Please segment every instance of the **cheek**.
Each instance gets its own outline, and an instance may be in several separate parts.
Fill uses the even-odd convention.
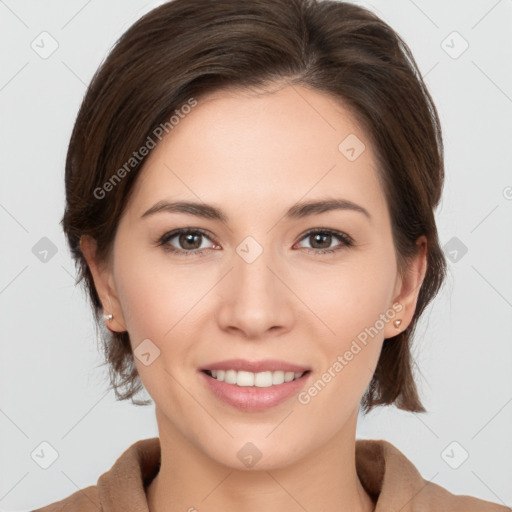
[[[174,417],[186,416],[180,405],[189,403],[186,394],[181,396],[180,385],[174,385],[173,377],[184,383],[185,370],[191,367],[191,340],[195,338],[194,331],[200,328],[197,316],[201,299],[211,287],[211,281],[199,272],[192,272],[179,265],[174,265],[162,256],[152,258],[153,255],[135,250],[118,257],[115,262],[116,285],[126,326],[130,336],[130,341],[135,354],[135,363],[144,386],[157,403],[168,400],[171,395],[172,413]],[[138,358],[138,346],[144,341],[144,353],[149,351],[149,365]],[[150,340],[151,344],[143,340]]]
[[[360,256],[353,256],[335,268],[330,266],[315,274],[314,286],[309,285],[304,278],[303,293],[309,303],[328,329],[325,330],[344,345],[360,333],[376,325],[379,332],[383,330],[382,322],[378,321],[381,315],[390,309],[395,278],[393,253],[373,251]]]
[[[133,343],[137,344],[137,340],[151,338],[157,345],[172,334],[172,330],[198,303],[211,286],[210,279],[199,270],[193,272],[181,265],[173,264],[159,248],[149,251],[137,250],[135,244],[131,244],[133,251],[119,251],[114,261],[116,285],[122,308],[125,322]],[[121,239],[119,247],[123,247]]]
[[[325,270],[325,275],[319,274],[315,280],[317,286],[308,290],[308,301],[327,328],[322,329],[327,335],[316,338],[318,350],[322,355],[324,372],[318,387],[326,383],[330,391],[322,392],[323,398],[317,402],[334,401],[354,402],[359,399],[373,375],[380,353],[384,339],[383,329],[395,316],[391,301],[395,281],[394,264],[394,254],[391,250],[366,254],[355,263],[355,259],[349,264],[341,266],[333,273],[332,268]]]

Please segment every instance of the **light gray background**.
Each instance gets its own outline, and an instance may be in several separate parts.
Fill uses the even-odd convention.
[[[0,211],[0,319],[1,339],[0,378],[0,510],[22,511],[49,504],[95,482],[134,441],[157,435],[153,405],[146,408],[115,402],[113,393],[106,393],[106,369],[102,369],[91,315],[82,290],[74,285],[75,271],[59,224],[64,206],[63,172],[67,143],[87,83],[117,38],[140,16],[163,2],[78,0],[49,2],[0,0],[0,117],[2,125]],[[467,494],[512,506],[512,274],[510,270],[512,251],[512,36],[512,2],[508,0],[462,1],[388,0],[359,3],[374,10],[399,32],[412,49],[440,113],[445,138],[447,177],[442,204],[437,213],[441,240],[451,254],[448,281],[418,329],[415,350],[418,365],[417,380],[428,414],[405,413],[392,407],[380,408],[359,421],[358,438],[388,439],[411,459],[423,476],[457,494]],[[30,456],[46,440],[60,455],[48,469],[42,469]],[[42,237],[50,238],[58,252],[43,263],[31,250]],[[39,45],[39,52],[51,50],[51,39],[39,35],[45,30],[59,43],[56,52],[44,59],[30,45]],[[452,253],[463,242],[468,253]],[[456,469],[463,457],[465,450],[470,456]],[[470,45],[461,55],[465,40]]]

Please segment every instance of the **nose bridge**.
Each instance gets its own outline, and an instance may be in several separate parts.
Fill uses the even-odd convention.
[[[237,298],[237,302],[242,301],[246,303],[254,302],[254,306],[262,307],[266,305],[270,306],[273,298],[276,298],[275,282],[275,277],[269,268],[275,267],[275,258],[272,257],[272,249],[266,242],[265,244],[258,242],[253,236],[248,236],[237,246],[234,258],[234,278],[236,282]]]
[[[221,291],[223,295],[219,313],[217,317],[224,329],[235,328],[243,331],[247,337],[257,337],[269,329],[287,324],[290,319],[285,289],[274,274],[279,266],[273,250],[259,242],[253,237],[246,237],[236,248],[236,252],[233,256],[233,268],[230,274],[230,278]]]

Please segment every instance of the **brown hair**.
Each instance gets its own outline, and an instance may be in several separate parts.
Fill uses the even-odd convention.
[[[438,240],[434,211],[440,199],[444,176],[442,136],[438,115],[409,48],[394,30],[370,11],[347,2],[304,0],[173,0],[150,11],[124,33],[93,77],[79,111],[70,141],[66,162],[66,206],[62,224],[79,271],[78,283],[84,279],[99,326],[102,309],[90,272],[79,246],[80,236],[89,235],[96,239],[99,259],[108,257],[120,218],[145,159],[133,161],[133,154],[155,136],[155,128],[169,123],[169,117],[192,99],[225,87],[250,88],[282,83],[299,84],[330,94],[351,110],[369,138],[378,159],[380,178],[387,199],[399,269],[403,271],[408,258],[415,254],[417,237],[425,235],[428,242],[427,271],[420,290],[414,318],[406,330],[385,342],[375,372],[361,403],[365,413],[378,405],[393,404],[408,411],[425,411],[419,399],[412,372],[411,341],[418,318],[441,287],[446,271],[446,262]],[[101,327],[106,363],[109,367],[111,386],[120,400],[129,399],[136,405],[151,403],[134,400],[134,395],[142,389],[127,333],[111,333]]]

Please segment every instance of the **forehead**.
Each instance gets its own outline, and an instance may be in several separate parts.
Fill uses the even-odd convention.
[[[136,185],[133,197],[138,212],[160,199],[188,198],[218,204],[228,203],[240,208],[288,204],[301,199],[330,196],[372,203],[378,208],[384,206],[384,197],[379,183],[373,150],[366,135],[350,113],[341,103],[329,95],[300,86],[286,86],[277,90],[261,93],[239,90],[222,90],[197,99],[197,105],[176,124],[149,155]]]

